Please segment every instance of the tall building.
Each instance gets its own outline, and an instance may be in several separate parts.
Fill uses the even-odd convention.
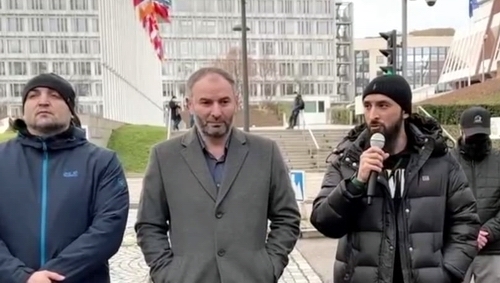
[[[75,87],[79,99],[80,111],[88,113],[103,113],[102,90],[101,46],[100,42],[98,8],[98,0],[0,0],[0,115],[5,114],[17,116],[21,114],[21,97],[24,84],[29,78],[40,73],[49,72],[55,72],[69,80]]]
[[[40,73],[55,72],[70,81],[74,86],[78,101],[78,109],[80,113],[94,114],[127,123],[164,125],[164,116],[162,107],[163,99],[161,93],[161,64],[154,52],[147,35],[137,17],[132,1],[124,0],[109,1],[93,0],[0,0],[0,69],[0,115],[21,116],[21,92],[27,80]]]
[[[453,38],[453,31],[446,29],[442,30],[436,28],[435,30],[417,31],[409,34],[408,39],[407,64],[407,79],[412,89],[416,89],[437,84],[442,70],[445,64],[445,59]],[[386,58],[378,50],[386,48],[386,41],[379,37],[365,38],[355,39],[355,50],[356,70],[355,75],[356,95],[361,95],[365,86],[369,83],[370,80],[382,74],[380,67],[387,65]],[[398,61],[401,62],[401,55]]]
[[[478,7],[474,10],[468,26],[458,30],[453,39],[442,73],[439,83],[439,87],[444,90],[451,90],[461,88],[471,84],[479,83],[498,76],[498,63],[500,60],[500,24],[498,20],[500,13],[500,0],[484,0],[478,2]]]
[[[304,95],[327,95],[338,101],[350,100],[353,90],[349,91],[349,81],[354,75],[353,71],[352,26],[352,4],[336,3],[332,0],[247,0],[248,51],[249,55],[249,84],[251,101],[257,101],[276,96],[286,96],[298,91]],[[174,96],[183,97],[186,91],[184,84],[189,74],[200,67],[212,65],[222,66],[234,75],[239,82],[241,78],[240,49],[241,45],[241,31],[240,0],[220,0],[216,1],[192,0],[190,1],[173,1],[172,23],[163,25],[162,32],[164,38],[167,60],[163,65],[163,96],[168,97]]]

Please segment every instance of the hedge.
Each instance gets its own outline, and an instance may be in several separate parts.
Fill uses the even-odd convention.
[[[463,111],[473,106],[480,106],[486,108],[490,112],[492,117],[500,117],[500,105],[436,105],[428,104],[426,105],[421,105],[424,109],[438,121],[444,125],[455,125],[459,124],[460,117]]]

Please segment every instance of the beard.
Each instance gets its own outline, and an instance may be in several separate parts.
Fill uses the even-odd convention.
[[[397,140],[402,129],[404,118],[402,112],[398,120],[394,124],[388,125],[383,124],[378,122],[373,122],[369,124],[370,136],[374,134],[374,133],[378,133],[382,134],[385,138],[385,144],[383,148],[385,152],[391,152]]]
[[[222,138],[227,136],[232,126],[232,120],[228,122],[229,121],[222,121],[218,122],[217,121],[218,125],[215,125],[210,122],[205,122],[202,118],[195,114],[194,115],[194,121],[196,126],[202,134],[204,136],[217,139],[218,138]]]

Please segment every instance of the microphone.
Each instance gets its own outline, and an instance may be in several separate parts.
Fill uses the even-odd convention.
[[[372,171],[370,174],[368,183],[367,194],[368,200],[367,198],[368,204],[369,205],[371,205],[372,201],[372,197],[374,196],[378,176],[378,172]],[[373,147],[383,148],[385,144],[385,136],[380,133],[375,133],[371,136],[370,141],[370,146]]]

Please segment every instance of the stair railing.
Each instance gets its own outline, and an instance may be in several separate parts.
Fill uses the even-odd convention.
[[[313,142],[314,146],[316,150],[315,159],[316,168],[319,168],[319,153],[320,147],[314,133],[311,128],[307,123],[305,118],[303,110],[302,109],[299,113],[299,120],[301,123],[304,130],[305,128],[308,132]],[[310,153],[312,154],[311,146],[309,146]]]

